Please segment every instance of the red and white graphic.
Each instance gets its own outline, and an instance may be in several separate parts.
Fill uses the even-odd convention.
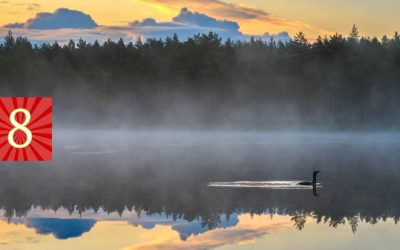
[[[52,97],[0,97],[0,161],[48,161],[52,160]]]

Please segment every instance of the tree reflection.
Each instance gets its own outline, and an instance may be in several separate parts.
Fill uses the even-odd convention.
[[[360,220],[358,216],[354,216],[352,217],[348,217],[347,220],[349,223],[351,227],[353,233],[355,233],[357,230],[357,228],[359,224]]]
[[[302,230],[304,228],[306,221],[307,217],[311,216],[309,212],[302,211],[304,210],[298,210],[300,211],[295,211],[294,215],[292,215],[291,221],[295,222],[294,223],[294,227],[298,229],[298,230]]]
[[[400,170],[394,167],[400,159],[392,156],[393,162],[387,162],[390,169],[383,171],[369,167],[367,172],[363,163],[358,167],[352,163],[354,158],[359,162],[368,163],[372,160],[362,158],[373,155],[363,151],[358,154],[353,151],[351,159],[345,158],[349,149],[340,144],[340,148],[318,151],[318,161],[331,162],[332,157],[337,162],[343,162],[351,165],[344,164],[340,171],[332,171],[323,168],[324,176],[333,176],[337,172],[341,182],[332,183],[327,179],[321,179],[324,188],[317,188],[321,196],[315,197],[310,194],[310,190],[227,189],[206,187],[208,182],[227,178],[236,179],[261,175],[267,176],[265,166],[258,166],[259,157],[269,150],[276,153],[276,149],[252,149],[246,152],[250,158],[239,159],[248,163],[248,169],[241,165],[216,168],[217,159],[209,150],[191,155],[178,152],[179,157],[173,154],[155,162],[148,160],[132,165],[131,160],[135,151],[129,151],[125,162],[121,155],[115,156],[121,164],[117,169],[98,157],[90,159],[86,156],[74,159],[64,158],[60,159],[65,165],[48,168],[18,167],[12,168],[0,168],[0,209],[4,210],[4,218],[24,217],[31,208],[36,206],[55,211],[61,208],[67,209],[70,214],[102,210],[108,213],[116,212],[121,216],[127,211],[134,211],[138,214],[162,214],[174,219],[183,219],[189,221],[200,220],[203,226],[215,228],[221,220],[220,216],[247,213],[251,215],[274,214],[291,216],[295,228],[302,230],[306,225],[306,220],[311,217],[319,223],[323,223],[333,228],[348,224],[353,232],[357,231],[358,225],[362,222],[373,224],[391,218],[397,223],[400,215],[400,189],[400,184],[397,180],[400,176]],[[311,173],[301,167],[323,165],[312,162],[316,158],[304,157],[300,154],[295,156],[303,161],[301,166],[296,166],[296,171],[284,166],[284,158],[278,158],[285,174],[294,171],[293,176],[298,178],[303,173]],[[400,148],[380,150],[385,152],[396,151]],[[268,161],[272,161],[275,154],[268,154]],[[191,162],[190,168],[186,166],[184,162]],[[352,180],[356,174],[361,180]],[[193,159],[203,159],[197,164]],[[361,181],[374,179],[373,183]],[[286,155],[291,151],[285,146]],[[275,169],[267,173],[279,171]]]

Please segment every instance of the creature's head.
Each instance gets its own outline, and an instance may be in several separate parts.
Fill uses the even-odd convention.
[[[316,170],[318,171],[314,171],[313,174],[314,175],[316,175],[320,172],[322,171]]]

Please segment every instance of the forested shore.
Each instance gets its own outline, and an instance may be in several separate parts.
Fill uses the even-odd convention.
[[[319,38],[312,42],[308,41],[303,33],[296,34],[290,43],[252,39],[248,41],[222,40],[216,33],[198,34],[182,42],[176,35],[166,39],[138,39],[136,43],[126,43],[122,40],[90,43],[81,40],[64,44],[53,43],[34,45],[25,37],[13,37],[11,31],[0,45],[0,90],[2,96],[53,96],[56,123],[67,126],[150,128],[233,129],[315,129],[338,130],[376,130],[400,128],[400,113],[398,109],[400,102],[400,35],[396,32],[393,37],[373,38],[360,37],[355,26],[349,36],[336,35]]]

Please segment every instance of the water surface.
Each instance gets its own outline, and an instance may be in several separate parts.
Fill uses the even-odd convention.
[[[294,249],[397,249],[399,228],[397,224],[400,213],[400,168],[400,135],[391,133],[272,133],[136,132],[113,133],[105,131],[91,132],[77,131],[55,132],[54,159],[52,163],[2,163],[0,169],[0,249],[215,249]],[[312,170],[321,170],[317,197],[310,187],[296,187],[297,181],[312,179]]]

